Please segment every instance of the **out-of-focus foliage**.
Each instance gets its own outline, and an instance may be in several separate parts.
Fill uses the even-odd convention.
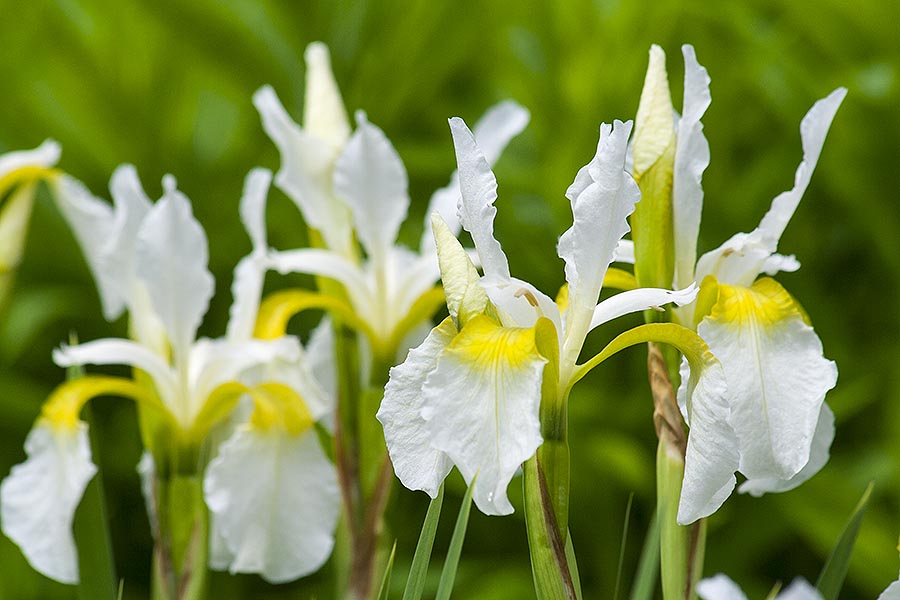
[[[218,292],[202,331],[215,336],[223,333],[232,266],[250,249],[236,214],[242,179],[251,166],[277,167],[278,153],[263,133],[249,97],[261,84],[272,83],[296,118],[301,116],[304,45],[314,40],[327,41],[348,108],[361,108],[391,137],[410,172],[413,206],[402,239],[416,241],[430,191],[445,183],[455,161],[445,119],[454,114],[473,120],[495,101],[511,96],[532,110],[532,123],[497,165],[501,204],[497,228],[515,272],[552,294],[562,282],[553,246],[570,219],[563,193],[579,167],[591,158],[600,120],[634,118],[650,43],[667,49],[674,97],[680,97],[681,43],[692,43],[712,78],[713,103],[704,120],[713,158],[704,178],[706,197],[700,252],[755,226],[774,195],[790,187],[800,154],[799,120],[813,102],[841,84],[851,90],[835,121],[813,181],[779,248],[800,258],[802,271],[781,278],[807,309],[841,377],[828,402],[837,413],[838,431],[829,466],[799,490],[777,496],[732,498],[710,521],[706,573],[726,572],[753,597],[762,597],[775,580],[814,579],[868,480],[877,482],[842,597],[869,599],[897,576],[900,523],[900,320],[897,308],[900,274],[900,3],[881,0],[709,2],[592,0],[537,3],[502,0],[486,3],[409,0],[296,2],[267,0],[0,0],[0,151],[35,146],[47,136],[63,143],[61,167],[104,195],[111,170],[120,162],[135,162],[151,195],[159,194],[162,173],[175,173],[209,234]],[[627,498],[635,493],[624,572],[634,571],[654,501],[654,438],[642,350],[612,359],[577,388],[571,404],[572,488],[571,525],[587,597],[611,598]],[[104,323],[94,287],[77,247],[45,192],[37,208],[13,300],[0,325],[0,473],[23,458],[22,441],[47,392],[65,376],[50,360],[50,351],[74,329],[82,340],[124,333],[124,322]],[[127,598],[147,597],[150,539],[134,469],[140,450],[132,405],[101,400],[97,415],[115,550]],[[532,597],[520,493],[513,485],[514,517],[492,519],[473,511],[454,598],[498,599]],[[0,541],[0,598],[73,598],[76,590],[50,583],[30,570],[16,548],[5,538]],[[389,514],[398,543],[394,587],[402,585],[428,498],[402,490],[395,492]],[[252,577],[215,576],[214,597],[285,598],[327,594],[330,572],[278,589]],[[278,196],[268,214],[273,246],[293,247],[304,243],[303,224],[286,198]],[[449,479],[447,504],[455,507],[464,491],[460,478]],[[454,509],[439,529],[436,553],[447,547]],[[589,351],[609,340],[602,328],[589,339]]]

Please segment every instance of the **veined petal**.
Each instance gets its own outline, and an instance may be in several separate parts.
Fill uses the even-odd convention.
[[[0,155],[0,180],[15,171],[29,167],[35,167],[48,168],[54,166],[59,160],[61,153],[61,146],[55,141],[51,139],[47,139],[39,146],[31,150],[23,150],[10,152]]]
[[[675,136],[674,127],[674,110],[672,106],[665,63],[665,53],[659,46],[653,45],[650,50],[648,68],[635,121],[636,123],[634,145],[633,165],[635,178],[639,178],[645,172],[660,158]]]
[[[368,314],[368,309],[372,303],[372,294],[364,274],[358,266],[333,251],[319,249],[301,249],[270,253],[270,266],[282,274],[293,273],[303,273],[331,278],[341,283],[346,289],[355,308],[363,314]]]
[[[110,241],[114,236],[114,213],[111,205],[93,195],[81,182],[66,174],[63,174],[53,180],[54,196],[58,207],[71,228],[81,248],[96,283],[103,307],[104,318],[111,321],[119,317],[125,308],[126,299],[120,292],[121,287],[116,279],[116,273],[107,271],[104,264],[105,256]]]
[[[448,318],[432,330],[421,345],[411,350],[403,363],[392,368],[381,405],[375,417],[383,424],[385,440],[396,475],[407,489],[424,491],[433,498],[437,496],[438,490],[453,466],[446,454],[433,446],[430,431],[421,413],[425,399],[423,391],[428,375],[435,370],[440,355],[450,343],[457,332],[452,320]]]
[[[626,147],[632,124],[616,121],[613,126],[602,124],[596,155],[589,170],[593,182],[576,196],[571,197],[573,224],[559,239],[559,254],[566,264],[565,268],[569,291],[569,307],[567,312],[565,353],[572,361],[577,357],[589,328],[592,313],[597,302],[605,273],[612,261],[619,241],[630,229],[627,220],[640,197],[640,192],[633,178],[623,170]]]
[[[308,225],[321,233],[328,247],[343,255],[349,252],[351,241],[350,215],[346,205],[335,201],[331,193],[333,165],[338,153],[329,143],[302,129],[293,121],[270,86],[264,86],[254,94],[253,102],[261,116],[263,128],[278,148],[281,155],[281,167],[275,177],[276,185],[288,195],[302,213]]]
[[[79,420],[74,427],[57,427],[45,419],[39,418],[25,441],[26,461],[14,467],[0,486],[0,514],[3,532],[19,546],[30,564],[41,573],[63,583],[76,584],[79,580],[77,551],[72,533],[72,525],[75,511],[89,482],[97,470],[91,459],[87,425]]]
[[[364,112],[356,112],[357,128],[335,163],[334,174],[334,194],[348,205],[354,218],[355,230],[368,255],[378,261],[383,261],[390,247],[394,244],[401,224],[406,217],[409,204],[407,172],[399,156],[381,129],[368,122]]]
[[[471,318],[484,312],[489,302],[487,294],[479,285],[480,277],[474,265],[458,240],[439,214],[431,215],[441,278],[449,313],[459,328]]]
[[[698,325],[698,332],[722,363],[727,378],[732,425],[739,440],[741,452],[741,471],[750,479],[767,478],[790,479],[809,462],[811,445],[825,394],[836,384],[837,370],[833,362],[824,358],[821,342],[789,294],[772,279],[762,278],[749,288],[719,284],[718,300],[711,313]]]
[[[518,135],[527,125],[530,119],[529,111],[512,100],[505,100],[489,108],[475,124],[473,134],[489,166],[493,166],[511,139]],[[434,250],[434,241],[431,229],[431,215],[436,212],[441,216],[454,235],[458,235],[461,227],[457,212],[460,196],[460,189],[458,172],[454,171],[447,186],[434,192],[429,202],[420,249],[421,254],[427,254]]]
[[[710,79],[705,68],[698,64],[693,46],[683,45],[682,49],[685,65],[684,96],[682,114],[677,131],[672,195],[673,207],[673,230],[675,242],[675,263],[674,286],[684,287],[694,280],[694,269],[696,258],[696,247],[699,230],[703,200],[702,176],[710,161],[709,145],[704,135],[701,119],[711,102],[709,87]]]
[[[668,290],[656,288],[640,288],[619,293],[612,296],[596,306],[590,324],[590,329],[624,315],[636,312],[659,307],[673,302],[679,306],[689,304],[695,300],[699,289],[696,284],[692,284],[683,290]]]
[[[323,42],[314,42],[308,45],[304,53],[306,64],[306,89],[303,122],[305,129],[311,134],[327,142],[336,149],[342,147],[350,135],[350,127],[339,89],[332,71],[328,47]]]
[[[737,584],[724,574],[718,574],[713,577],[702,580],[697,584],[697,592],[702,600],[747,600],[746,596]]]
[[[773,200],[771,207],[761,221],[759,228],[777,243],[799,203],[808,185],[819,158],[824,141],[836,112],[847,93],[846,88],[838,88],[825,98],[817,101],[801,121],[800,129],[803,152],[803,158],[795,173],[794,187],[790,190],[782,193]]]
[[[277,429],[262,431],[246,425],[240,429],[224,444],[207,469],[204,482],[204,494],[218,535],[223,539],[230,557],[227,567],[231,573],[245,572],[258,573],[269,582],[280,583],[293,580],[318,570],[331,554],[340,504],[336,471],[323,452],[314,430],[309,429],[296,436]],[[220,549],[218,559],[212,566],[218,568],[223,557]]]
[[[738,489],[738,493],[747,493],[757,497],[761,496],[766,493],[783,492],[794,489],[812,477],[825,466],[830,456],[830,447],[835,435],[835,428],[834,415],[828,405],[823,402],[810,449],[809,462],[795,475],[787,480],[772,478],[749,479],[740,485]]]
[[[214,279],[208,268],[208,245],[205,232],[192,214],[190,202],[176,187],[174,177],[168,176],[163,179],[164,196],[151,210],[142,223],[138,235],[135,260],[137,274],[147,288],[153,308],[163,324],[179,360],[188,352],[214,292]]]
[[[510,328],[502,327],[489,317],[481,316],[472,319],[439,356],[436,369],[429,374],[425,382],[422,414],[434,448],[447,454],[459,469],[468,484],[477,475],[472,497],[482,513],[494,515],[510,514],[513,510],[506,493],[509,482],[521,464],[532,456],[542,442],[538,412],[540,403],[543,368],[547,361],[536,349],[534,329]]]
[[[497,198],[497,182],[486,159],[478,147],[472,134],[462,119],[455,117],[449,120],[456,154],[460,181],[461,200],[458,206],[458,214],[461,224],[471,235],[486,275],[508,278],[510,274],[507,258],[498,241],[494,238],[493,231],[496,209],[493,204]]]

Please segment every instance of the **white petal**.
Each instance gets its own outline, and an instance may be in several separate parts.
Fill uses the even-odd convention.
[[[790,190],[782,193],[773,200],[771,207],[762,220],[759,227],[767,236],[778,241],[796,209],[808,185],[819,158],[824,141],[836,112],[847,93],[846,88],[838,88],[825,98],[816,102],[801,122],[800,128],[803,153],[803,158],[795,173],[794,187]]]
[[[640,196],[639,188],[632,177],[623,170],[626,147],[632,124],[616,121],[612,127],[602,124],[596,155],[589,170],[593,183],[584,188],[577,196],[569,195],[572,204],[573,224],[559,239],[559,256],[565,260],[566,279],[569,286],[569,307],[567,313],[566,343],[564,352],[572,360],[576,359],[588,330],[592,315],[597,302],[605,273],[613,259],[619,241],[630,229],[627,220]]]
[[[900,581],[897,581],[890,584],[879,596],[877,600],[900,600]]]
[[[777,600],[822,600],[822,596],[819,591],[802,578],[798,578],[793,581],[789,587],[785,589],[777,596]]]
[[[804,322],[802,315],[787,292],[772,279],[761,279],[750,288],[719,285],[719,298],[711,313],[698,325],[698,332],[723,365],[728,383],[731,423],[739,440],[741,451],[741,470],[749,479],[768,478],[789,479],[798,473],[809,460],[812,441],[825,393],[836,384],[837,370],[833,362],[824,358],[821,342],[812,328]]]
[[[649,52],[649,63],[635,120],[636,124],[635,128],[633,166],[635,177],[639,177],[646,171],[653,166],[674,138],[674,111],[671,100],[665,62],[665,54],[659,46],[653,45]]]
[[[71,228],[81,248],[96,283],[103,307],[104,318],[111,321],[119,317],[124,310],[126,300],[119,290],[123,288],[116,279],[116,273],[106,271],[103,263],[110,241],[114,236],[114,215],[112,207],[106,202],[92,195],[88,189],[79,181],[64,174],[55,179],[54,196],[58,207]]]
[[[507,100],[490,107],[475,124],[473,133],[477,144],[489,165],[493,166],[509,142],[526,127],[530,119],[529,111],[514,101]],[[457,208],[460,198],[460,192],[458,171],[454,171],[447,186],[434,192],[429,202],[420,249],[421,254],[425,254],[434,250],[434,241],[431,231],[431,215],[437,211],[454,234],[458,236],[461,226],[458,219]]]
[[[794,489],[809,479],[825,466],[830,456],[830,447],[835,435],[834,415],[828,405],[823,403],[812,442],[809,460],[803,468],[795,475],[789,479],[785,480],[773,478],[749,479],[740,485],[738,489],[738,493],[748,493],[757,497],[766,493],[783,492]]]
[[[649,309],[658,308],[673,302],[681,307],[694,301],[699,290],[697,284],[692,284],[683,290],[668,290],[657,288],[640,288],[619,293],[612,296],[596,306],[590,324],[590,329],[624,315]]]
[[[503,325],[510,327],[521,327],[526,328],[533,327],[539,318],[544,317],[550,319],[553,323],[562,341],[563,331],[559,309],[555,302],[545,294],[529,283],[515,278],[505,279],[490,277],[483,277],[478,284],[484,289],[501,318]]]
[[[387,297],[392,298],[395,305],[395,311],[398,317],[405,316],[416,300],[435,285],[441,276],[438,260],[434,254],[420,256],[401,246],[394,246],[389,253],[389,279],[391,283]]]
[[[337,152],[329,143],[301,129],[290,117],[271,87],[265,86],[254,93],[253,102],[260,114],[265,131],[277,146],[281,155],[281,167],[276,175],[275,184],[286,193],[301,211],[308,225],[321,233],[328,247],[343,254],[347,252],[351,241],[350,216],[345,204],[335,201],[331,193],[332,172]]]
[[[313,42],[307,46],[304,55],[306,63],[306,87],[303,123],[309,133],[327,142],[335,148],[342,147],[350,135],[350,128],[339,89],[333,75],[330,58],[327,46],[321,42]]]
[[[168,177],[164,179],[165,193],[161,200],[154,206],[141,225],[137,240],[135,261],[138,276],[146,286],[155,312],[161,320],[172,343],[177,358],[187,352],[214,293],[214,279],[208,268],[208,245],[205,232],[192,214],[189,200],[175,188],[174,178]]]
[[[216,527],[233,558],[227,569],[232,573],[245,572],[258,573],[268,582],[279,583],[293,580],[318,570],[330,556],[334,543],[334,533],[340,509],[340,496],[335,469],[322,450],[314,429],[295,436],[278,431],[258,431],[246,426],[237,430],[233,437],[221,446],[219,454],[208,466],[204,482],[204,494]]]
[[[697,280],[702,282],[707,275],[714,275],[719,282],[731,285],[750,286],[763,270],[769,258],[774,252],[776,248],[775,242],[757,229],[750,233],[737,233],[719,247],[702,255],[697,263],[695,276]]]
[[[739,455],[734,432],[729,422],[730,411],[727,402],[729,391],[723,370],[718,362],[707,363],[700,373],[691,369],[690,378],[682,378],[685,389],[689,431],[681,496],[677,519],[679,524],[686,525],[715,512],[730,495],[736,483],[735,473],[739,464]]]
[[[163,402],[176,414],[179,400],[177,377],[171,368],[160,355],[149,349],[130,340],[106,338],[72,346],[64,345],[53,351],[53,362],[61,367],[88,365],[128,365],[139,369],[148,374],[153,381]]]
[[[312,331],[305,347],[307,363],[323,393],[325,404],[325,413],[320,421],[329,432],[334,432],[338,391],[337,373],[335,361],[335,342],[333,324],[326,315]]]
[[[447,454],[459,469],[468,484],[477,475],[472,498],[483,513],[493,515],[511,514],[514,510],[507,497],[507,487],[520,465],[532,456],[542,441],[538,416],[543,369],[546,361],[534,347],[534,329],[501,328],[490,318],[482,316],[471,319],[439,357],[437,367],[426,379],[422,412],[434,448]]]
[[[773,276],[780,272],[795,272],[802,266],[794,255],[771,254],[765,261],[762,266],[761,271],[769,276]]]
[[[372,294],[364,274],[358,266],[334,252],[320,249],[302,249],[270,253],[269,259],[271,267],[282,274],[293,273],[303,273],[331,278],[343,284],[346,289],[355,308],[361,313],[367,313],[372,303]]]
[[[630,264],[634,264],[635,260],[634,248],[634,244],[632,240],[628,240],[622,239],[617,243],[614,255],[614,262],[621,262]]]
[[[401,159],[382,130],[367,121],[365,113],[358,111],[356,115],[357,128],[335,163],[334,176],[334,194],[347,203],[353,215],[356,234],[370,256],[381,262],[396,239],[401,223],[405,220],[409,204],[407,173]]]
[[[60,582],[72,584],[79,582],[77,550],[72,532],[74,513],[88,484],[97,470],[91,459],[87,425],[81,421],[73,428],[56,427],[49,422],[39,419],[25,441],[26,461],[14,467],[0,486],[0,514],[3,532],[19,546],[30,564],[41,573]]]
[[[259,310],[264,284],[265,274],[269,266],[269,262],[266,256],[254,253],[241,259],[235,268],[231,290],[233,300],[230,308],[227,334],[228,340],[237,341],[252,338]]]
[[[142,495],[143,496],[150,526],[151,534],[155,537],[159,531],[159,526],[156,508],[156,474],[155,463],[152,454],[149,450],[144,450],[136,467],[136,470],[139,476]]]
[[[700,224],[703,199],[702,176],[710,161],[709,145],[704,135],[701,119],[711,102],[709,88],[710,80],[705,68],[698,64],[692,45],[683,45],[682,49],[685,65],[684,99],[682,113],[677,132],[672,195],[673,209],[673,230],[675,242],[675,265],[674,286],[683,287],[694,281],[694,267],[696,259],[696,247]]]
[[[483,266],[485,274],[509,278],[509,270],[507,258],[493,234],[494,221],[496,210],[493,204],[497,197],[497,183],[488,163],[478,147],[473,136],[462,119],[455,117],[449,120],[456,154],[460,181],[461,200],[458,206],[458,216],[463,227],[471,234]]]
[[[268,245],[266,231],[266,205],[267,197],[272,178],[272,174],[268,169],[255,168],[250,171],[245,179],[243,191],[239,207],[241,220],[252,242],[253,249],[257,251],[266,249]]]
[[[48,168],[54,166],[59,160],[61,153],[61,147],[56,141],[49,139],[43,142],[39,147],[31,150],[16,151],[10,152],[0,155],[0,180],[10,173],[19,169],[34,166]]]
[[[739,586],[724,574],[717,574],[716,576],[702,580],[697,585],[697,592],[702,600],[747,600],[746,596],[742,591]]]
[[[452,463],[446,455],[432,446],[430,433],[421,414],[424,401],[423,390],[427,376],[435,370],[439,356],[457,333],[452,321],[448,319],[432,330],[421,345],[411,350],[403,363],[390,369],[390,379],[385,388],[384,397],[376,417],[383,425],[385,439],[395,473],[406,488],[413,490],[422,490],[435,498],[441,484],[452,468]]]

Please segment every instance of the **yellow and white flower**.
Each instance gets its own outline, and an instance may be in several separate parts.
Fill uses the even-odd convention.
[[[823,397],[836,384],[837,370],[833,362],[824,358],[822,345],[805,312],[787,291],[767,275],[800,268],[794,257],[776,254],[778,243],[808,184],[832,120],[846,92],[842,87],[816,103],[801,122],[803,159],[796,172],[793,188],[775,198],[759,226],[750,233],[741,233],[697,259],[697,242],[703,198],[702,175],[709,163],[709,149],[700,120],[710,103],[709,76],[697,61],[692,46],[683,46],[685,72],[683,115],[673,118],[663,51],[654,45],[639,110],[634,146],[634,170],[637,177],[653,168],[670,169],[671,195],[672,269],[667,275],[676,287],[696,280],[702,284],[697,301],[675,310],[676,320],[697,331],[724,367],[729,392],[725,416],[703,434],[705,444],[718,448],[714,456],[699,450],[701,433],[696,428],[695,406],[686,401],[683,388],[678,397],[690,432],[678,521],[684,525],[715,512],[736,486],[735,471],[748,477],[738,490],[756,495],[792,489],[816,473],[827,461],[834,430],[834,418]],[[635,244],[654,243],[636,238]]]
[[[500,515],[513,512],[505,490],[519,466],[533,455],[543,441],[539,412],[543,401],[565,400],[572,385],[592,367],[619,349],[649,339],[641,333],[623,335],[587,364],[576,363],[588,331],[612,318],[672,302],[690,303],[697,293],[694,285],[683,290],[645,289],[630,290],[597,304],[603,280],[622,236],[629,230],[627,220],[640,196],[635,182],[623,169],[631,123],[603,124],[595,158],[578,173],[567,193],[573,209],[573,225],[560,239],[558,252],[565,262],[568,294],[561,294],[556,302],[528,283],[511,277],[507,257],[493,234],[497,182],[478,143],[461,118],[449,120],[457,157],[460,190],[459,221],[471,235],[485,274],[481,277],[452,232],[437,214],[432,219],[444,288],[450,314],[402,364],[392,369],[379,415],[396,475],[407,488],[427,491],[433,498],[454,464],[469,483],[476,477],[472,497],[482,513]],[[717,364],[708,352],[691,352],[698,370],[690,391],[702,394],[714,389]],[[701,371],[710,378],[699,385]]]

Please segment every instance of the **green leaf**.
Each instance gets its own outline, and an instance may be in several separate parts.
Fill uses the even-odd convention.
[[[624,562],[625,551],[627,544],[628,528],[630,520],[632,504],[634,497],[634,493],[630,494],[627,503],[623,527],[622,537],[620,547],[618,565],[616,575],[616,580],[613,597],[613,600],[617,600],[620,587],[622,570]]]
[[[477,476],[469,485],[462,502],[446,557],[436,595],[435,600],[449,600],[452,591],[458,565],[467,528],[469,517],[473,490]]]
[[[377,596],[377,600],[387,600],[389,595],[390,584],[396,549],[396,540],[392,547],[382,579]]]
[[[434,541],[439,520],[444,492],[443,484],[436,497],[431,501],[420,534],[403,597],[403,600],[419,600],[422,595]]]
[[[634,580],[630,600],[652,600],[657,584],[660,555],[660,520],[655,512],[646,535]]]
[[[821,593],[825,600],[837,600],[848,571],[854,545],[874,486],[874,481],[867,486],[865,491],[850,517],[843,531],[824,566],[816,583],[816,587]]]

